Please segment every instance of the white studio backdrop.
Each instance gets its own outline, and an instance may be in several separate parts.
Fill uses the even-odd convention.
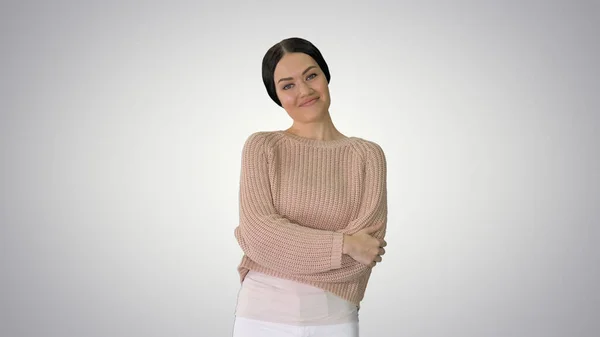
[[[332,120],[343,133],[376,141],[383,147],[388,159],[389,222],[387,255],[374,271],[361,310],[361,336],[590,336],[600,335],[599,162],[600,7],[596,1],[448,1],[426,2],[360,1],[249,2],[13,1],[0,4],[0,335],[5,337],[230,336],[239,281],[236,269],[242,254],[232,233],[238,222],[238,193],[241,151],[244,140],[254,131],[286,129],[292,121],[267,95],[261,80],[260,61],[268,48],[285,37],[298,36],[311,40],[322,52],[331,70]]]

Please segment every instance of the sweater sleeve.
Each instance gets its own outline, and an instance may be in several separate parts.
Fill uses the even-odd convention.
[[[244,253],[252,260],[267,268],[291,275],[307,275],[325,272],[342,267],[343,233],[310,228],[299,225],[278,214],[274,208],[270,186],[268,158],[268,150],[265,143],[265,138],[256,132],[246,140],[242,153],[242,165],[240,183],[240,222],[235,231],[235,236]]]
[[[379,239],[384,239],[386,233],[388,209],[387,204],[387,167],[385,155],[382,149],[376,144],[372,143],[373,147],[369,152],[367,158],[364,184],[365,188],[362,199],[358,217],[350,222],[347,227],[338,232],[346,234],[352,234],[364,228],[373,226],[379,229],[371,235]],[[296,277],[306,281],[335,283],[349,281],[361,277],[373,269],[369,266],[363,265],[347,255],[343,255],[341,268],[327,272],[307,275],[300,275]]]

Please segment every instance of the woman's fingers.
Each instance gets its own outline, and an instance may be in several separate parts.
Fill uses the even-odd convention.
[[[372,234],[379,230],[380,228],[377,226],[371,226],[369,227],[363,228],[361,231],[364,233],[368,234]]]
[[[350,255],[353,259],[360,262],[365,265],[371,266],[375,266],[375,264],[382,261],[382,256],[386,252],[384,248],[387,244],[385,240],[376,238],[370,235],[369,232],[375,230],[372,227],[366,228],[352,235],[345,237],[344,246],[349,248],[344,248],[346,254]],[[352,240],[348,239],[352,238]]]

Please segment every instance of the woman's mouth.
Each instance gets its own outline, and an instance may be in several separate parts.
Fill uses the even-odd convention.
[[[300,105],[301,107],[305,107],[313,105],[318,99],[318,97],[316,98],[314,98]]]

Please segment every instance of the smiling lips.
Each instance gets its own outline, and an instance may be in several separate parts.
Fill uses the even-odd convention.
[[[314,98],[313,98],[299,105],[302,107],[305,107],[313,105],[318,99],[320,97],[316,97]]]

